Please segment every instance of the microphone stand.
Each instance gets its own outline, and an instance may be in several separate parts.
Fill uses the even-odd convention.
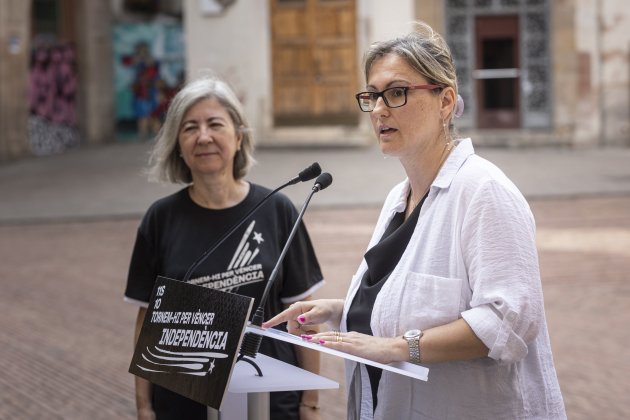
[[[261,328],[264,318],[264,306],[272,286],[278,275],[279,269],[294,237],[298,230],[304,214],[313,195],[317,192],[327,187],[332,181],[332,177],[327,173],[323,173],[317,180],[303,205],[299,214],[276,264],[267,283],[250,325]],[[263,376],[262,372],[255,361],[248,358],[255,358],[259,350],[260,345],[262,341],[262,335],[249,332],[244,335],[241,347],[240,353],[237,358],[237,362],[242,360],[252,365],[256,370],[258,376]]]

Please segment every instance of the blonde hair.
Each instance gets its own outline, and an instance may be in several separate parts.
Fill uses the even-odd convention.
[[[234,178],[238,180],[244,177],[255,160],[253,156],[254,147],[252,135],[244,113],[242,104],[227,83],[216,77],[203,77],[187,84],[177,93],[170,104],[163,124],[156,138],[156,142],[151,152],[149,162],[148,175],[151,180],[178,183],[192,183],[192,173],[181,157],[178,142],[178,136],[181,124],[185,114],[192,106],[202,100],[214,98],[226,109],[238,133],[242,135],[241,149],[237,151],[234,158],[233,173]]]
[[[457,98],[458,88],[456,70],[450,49],[442,36],[435,31],[427,24],[423,22],[415,22],[415,30],[406,35],[389,40],[373,43],[366,52],[364,56],[364,71],[365,81],[369,80],[370,72],[374,63],[384,56],[390,54],[394,54],[404,59],[410,66],[427,79],[430,84],[453,88]]]

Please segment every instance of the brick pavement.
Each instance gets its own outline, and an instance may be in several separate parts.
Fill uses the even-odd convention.
[[[134,419],[133,378],[127,371],[132,345],[132,332],[135,308],[121,300],[130,253],[138,218],[61,223],[0,225],[0,308],[0,419]],[[569,417],[573,420],[630,418],[627,396],[630,390],[630,369],[626,359],[630,342],[630,280],[630,195],[620,196],[538,200],[530,201],[538,223],[538,239],[547,317],[557,369]],[[322,297],[342,296],[365,248],[379,209],[371,206],[363,208],[317,208],[307,213],[307,222],[328,282],[318,294]],[[322,392],[323,420],[345,418],[345,396],[342,390]],[[338,360],[323,356],[323,374],[343,383],[343,370]]]

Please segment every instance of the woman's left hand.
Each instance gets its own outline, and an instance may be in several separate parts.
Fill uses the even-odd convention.
[[[345,333],[336,331],[329,331],[307,336],[303,335],[302,338],[310,342],[319,344],[323,346],[337,350],[380,363],[387,364],[393,362],[408,360],[408,343],[401,337],[376,337],[356,332],[349,332]]]

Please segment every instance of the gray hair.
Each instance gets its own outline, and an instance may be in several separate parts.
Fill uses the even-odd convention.
[[[457,98],[458,90],[456,71],[451,52],[445,40],[425,22],[416,22],[414,31],[404,36],[385,41],[373,43],[366,52],[364,58],[364,69],[365,81],[369,80],[370,72],[374,63],[384,56],[390,54],[394,54],[404,59],[410,66],[427,79],[428,83],[453,88]]]
[[[156,138],[156,142],[151,152],[149,162],[148,175],[151,180],[179,183],[192,183],[192,173],[180,155],[178,136],[181,124],[185,114],[192,106],[202,100],[214,98],[226,109],[236,129],[242,136],[241,148],[234,157],[233,174],[235,179],[240,179],[244,177],[253,163],[255,163],[253,156],[254,147],[252,135],[241,103],[234,92],[227,83],[215,77],[203,77],[187,84],[175,95],[170,104],[163,124]]]

